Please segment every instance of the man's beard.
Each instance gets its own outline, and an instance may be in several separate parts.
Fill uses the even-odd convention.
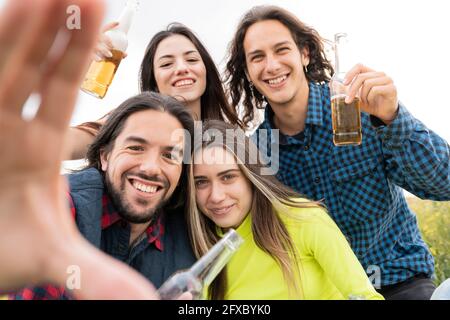
[[[152,181],[158,181],[163,183],[166,190],[161,199],[155,206],[155,207],[143,212],[138,212],[132,209],[132,205],[125,199],[125,190],[126,176],[123,174],[121,181],[120,190],[118,190],[112,183],[107,172],[105,174],[105,184],[113,205],[121,218],[130,223],[137,224],[141,224],[156,220],[160,216],[161,212],[159,209],[163,207],[168,202],[164,198],[167,192],[168,188],[167,182],[159,179],[137,174],[137,175],[144,179]],[[144,206],[148,204],[148,201],[143,199],[138,199],[138,203]]]

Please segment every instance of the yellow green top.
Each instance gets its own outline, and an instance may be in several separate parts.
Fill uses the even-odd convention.
[[[298,252],[298,260],[300,268],[301,289],[304,295],[289,296],[289,291],[280,267],[271,256],[264,252],[255,244],[251,228],[251,217],[250,213],[236,231],[244,238],[244,242],[227,265],[228,286],[225,295],[225,299],[256,299],[264,300],[287,299],[347,299],[352,295],[358,297],[362,296],[366,299],[384,299],[381,295],[375,290],[346,239],[334,222],[322,208],[290,208],[289,215],[280,214]]]

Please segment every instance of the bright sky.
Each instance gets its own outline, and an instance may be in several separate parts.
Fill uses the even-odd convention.
[[[151,37],[171,22],[182,22],[195,31],[220,67],[224,65],[226,50],[241,15],[252,6],[260,4],[274,4],[285,8],[296,14],[301,20],[317,29],[322,36],[332,40],[334,32],[347,32],[352,44],[355,48],[355,62],[361,62],[374,69],[385,72],[394,79],[400,98],[411,112],[433,130],[450,142],[450,112],[449,103],[444,94],[450,89],[447,77],[450,73],[450,64],[447,60],[450,56],[448,6],[444,0],[379,0],[375,1],[359,0],[276,0],[269,1],[247,0],[140,0],[141,5],[129,33],[128,57],[122,61],[110,90],[104,99],[100,100],[80,92],[76,110],[72,120],[73,124],[96,119],[132,95],[138,93],[138,76],[139,66],[146,47]],[[104,23],[117,19],[127,0],[106,0],[108,8]],[[0,0],[0,6],[6,1]]]

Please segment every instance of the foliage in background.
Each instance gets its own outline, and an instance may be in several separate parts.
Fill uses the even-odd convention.
[[[450,278],[450,202],[442,202],[423,200],[414,197],[408,198],[408,203],[410,207],[416,214],[423,237],[435,259],[435,284],[437,285],[443,282],[445,279]]]

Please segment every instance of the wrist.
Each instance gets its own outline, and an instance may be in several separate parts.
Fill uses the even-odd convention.
[[[398,114],[399,110],[399,107],[397,103],[397,106],[394,112],[392,112],[386,115],[377,115],[376,117],[380,120],[387,126],[391,124],[396,118]]]

